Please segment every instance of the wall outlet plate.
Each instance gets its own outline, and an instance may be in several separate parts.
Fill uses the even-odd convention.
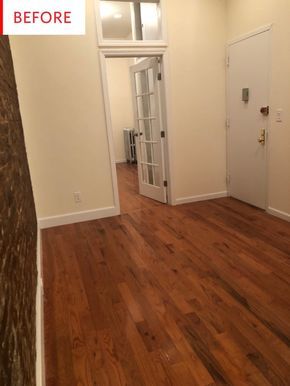
[[[81,193],[79,192],[74,192],[73,194],[75,203],[81,203],[82,201],[81,197]]]
[[[276,112],[276,122],[281,123],[283,122],[283,109],[279,108],[281,109],[277,109]]]

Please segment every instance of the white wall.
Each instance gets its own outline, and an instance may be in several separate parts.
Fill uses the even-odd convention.
[[[124,145],[123,129],[126,127],[134,127],[134,119],[132,99],[130,74],[129,70],[129,66],[133,64],[133,59],[123,58],[110,58],[106,60],[108,85],[110,100],[111,117],[112,121],[113,135],[115,155],[116,162],[125,162],[126,160]]]
[[[38,217],[47,217],[114,206],[108,147],[97,47],[93,0],[87,2],[87,35],[78,37],[39,36],[15,36],[10,38],[26,142]],[[80,191],[82,195],[82,203],[75,205],[73,197],[74,191]]]
[[[173,0],[166,0],[168,22],[170,79],[170,110],[173,132],[172,141],[174,160],[174,180],[176,185],[174,195],[180,203],[184,198],[226,191],[226,143],[225,120],[225,51],[226,27],[225,0],[184,0],[181,7],[180,2]]]
[[[83,37],[11,37],[11,43],[28,154],[36,202],[38,217],[57,216],[75,212],[114,206],[111,172],[105,123],[104,107],[101,87],[94,13],[94,0],[87,0],[87,34]],[[173,196],[181,202],[185,199],[225,191],[226,162],[225,141],[225,68],[224,64],[226,31],[226,9],[224,0],[184,0],[181,7],[177,0],[165,0],[167,10],[169,46],[170,98],[168,102],[171,119],[174,188]],[[83,202],[79,204],[74,204],[73,191],[81,191]]]
[[[269,170],[269,206],[276,210],[290,214],[290,107],[290,89],[289,85],[290,63],[290,51],[287,43],[290,33],[290,25],[289,21],[290,7],[290,2],[283,0],[228,0],[227,5],[228,29],[228,39],[231,39],[256,29],[267,24],[273,23],[272,44],[271,81],[270,79],[270,105],[271,109],[270,120],[270,147]],[[284,109],[284,121],[282,124],[275,121],[275,110],[280,108]]]

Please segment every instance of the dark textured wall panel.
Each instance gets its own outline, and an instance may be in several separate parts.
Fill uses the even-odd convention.
[[[0,386],[35,386],[35,306],[37,279],[36,256],[36,245],[37,231],[35,210],[25,147],[12,61],[8,37],[0,37]]]

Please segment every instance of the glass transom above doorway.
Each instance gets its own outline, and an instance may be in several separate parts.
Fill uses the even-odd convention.
[[[121,43],[120,42],[141,44],[147,42],[159,43],[164,40],[162,24],[162,10],[160,0],[148,0],[121,1],[97,0],[99,9],[99,24],[101,31],[101,42],[110,44],[114,42]]]

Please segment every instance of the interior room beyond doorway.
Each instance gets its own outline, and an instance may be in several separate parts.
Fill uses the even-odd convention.
[[[106,70],[111,128],[114,150],[114,159],[118,183],[120,207],[121,213],[126,213],[133,210],[154,206],[167,202],[166,189],[164,185],[165,173],[164,147],[163,134],[165,130],[165,125],[162,116],[162,97],[160,81],[161,65],[161,59],[157,58],[106,58]]]

